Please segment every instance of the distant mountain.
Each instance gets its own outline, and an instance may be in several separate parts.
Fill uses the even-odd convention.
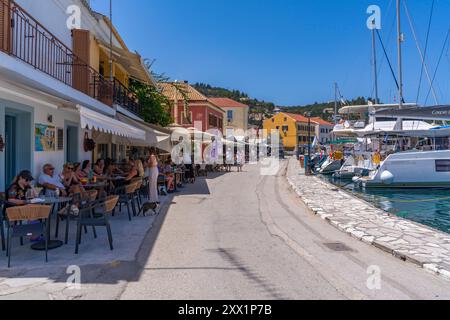
[[[249,123],[253,125],[262,126],[263,120],[272,116],[276,107],[280,108],[282,111],[292,113],[301,114],[303,115],[307,112],[311,112],[312,117],[320,117],[328,121],[333,121],[334,102],[321,103],[315,102],[317,103],[301,106],[293,106],[289,107],[285,106],[277,106],[273,103],[251,98],[245,93],[238,90],[231,90],[219,87],[214,87],[208,84],[201,83],[197,83],[192,86],[207,97],[226,97],[246,104],[250,106]],[[363,97],[359,97],[348,102],[346,105],[363,105],[367,104],[369,99]],[[343,105],[339,103],[338,107],[341,108]]]

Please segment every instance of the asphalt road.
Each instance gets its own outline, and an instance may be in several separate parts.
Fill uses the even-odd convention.
[[[166,214],[162,214],[154,231],[139,258],[141,265],[135,279],[123,285],[122,290],[115,298],[124,299],[340,299],[450,299],[450,282],[426,271],[408,262],[404,262],[375,248],[349,237],[309,212],[288,186],[285,176],[287,163],[283,163],[283,168],[277,176],[261,176],[258,166],[246,166],[243,173],[231,173],[199,181],[181,194],[177,195]]]
[[[287,163],[283,163],[283,168],[277,176],[261,176],[259,166],[246,166],[243,173],[234,172],[198,180],[195,185],[190,185],[174,197],[172,203],[163,209],[141,247],[135,262],[116,262],[106,265],[91,265],[82,267],[82,288],[67,288],[66,281],[68,276],[65,270],[49,268],[10,275],[0,286],[0,299],[190,299],[197,300],[304,299],[450,299],[450,282],[426,271],[413,264],[399,260],[376,248],[363,243],[344,234],[308,211],[300,200],[289,188],[285,176]]]

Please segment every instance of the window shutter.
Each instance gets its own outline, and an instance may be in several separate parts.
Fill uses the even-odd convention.
[[[8,52],[9,53],[11,48],[10,43],[11,45],[11,25],[10,4],[11,6],[10,0],[0,0],[0,51]]]
[[[84,93],[89,95],[89,85],[92,81],[89,79],[90,73],[89,75],[90,53],[90,32],[86,30],[82,30],[74,29],[72,31],[73,51],[75,56],[73,61],[74,65],[73,70],[73,87],[78,90]]]
[[[60,128],[58,128],[57,131],[57,151],[63,151],[64,149],[64,129]]]

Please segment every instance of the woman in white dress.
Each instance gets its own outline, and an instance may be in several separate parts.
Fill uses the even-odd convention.
[[[159,203],[159,199],[158,190],[157,186],[159,173],[158,164],[158,159],[156,153],[156,149],[151,147],[150,151],[150,155],[148,161],[147,170],[147,174],[149,178],[149,202],[152,203]]]

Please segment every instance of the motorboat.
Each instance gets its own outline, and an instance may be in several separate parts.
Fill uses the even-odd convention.
[[[333,174],[333,178],[341,180],[351,180],[355,177],[361,177],[368,176],[373,169],[372,162],[363,158],[362,160],[358,160],[351,156],[347,158],[347,159],[341,169]]]
[[[320,167],[318,171],[319,174],[326,175],[331,175],[340,170],[344,162],[344,160],[336,160],[332,157],[328,157],[326,161]]]
[[[364,188],[450,188],[450,150],[438,151],[418,151],[412,150],[412,151],[396,153],[391,155],[381,164],[380,168],[367,177],[354,177],[355,184]]]

